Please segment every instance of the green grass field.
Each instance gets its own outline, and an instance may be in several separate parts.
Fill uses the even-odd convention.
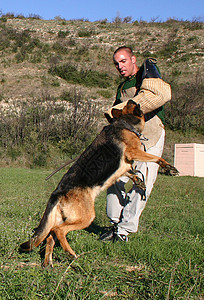
[[[104,226],[108,226],[109,222],[106,216],[106,196],[103,192],[96,200],[96,218],[89,230],[78,231],[69,233],[68,238],[71,246],[80,257],[72,261],[59,245],[55,245],[53,259],[55,268],[45,268],[41,267],[43,247],[39,247],[29,254],[20,254],[18,250],[19,244],[27,240],[33,230],[38,224],[50,194],[53,190],[61,177],[62,173],[56,175],[46,182],[45,178],[51,171],[13,168],[0,168],[0,274],[1,278],[0,291],[0,299],[131,299],[203,299],[204,295],[203,285],[203,261],[204,255],[203,238],[204,232],[203,219],[204,211],[203,207],[204,183],[204,178],[182,177],[170,177],[159,175],[153,191],[141,218],[138,234],[131,234],[128,243],[102,243],[98,238]]]

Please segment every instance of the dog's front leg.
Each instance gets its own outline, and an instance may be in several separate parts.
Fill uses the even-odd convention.
[[[135,160],[135,161],[148,162],[154,162],[160,165],[168,174],[173,176],[178,175],[179,172],[178,171],[175,167],[171,165],[166,161],[162,158],[148,153],[140,149],[132,147],[132,148],[126,150],[126,157],[128,161]]]
[[[179,171],[173,166],[164,160],[165,159],[160,158],[158,162],[157,162],[160,166],[162,168],[166,171],[166,173],[172,176],[175,176],[179,174]]]
[[[125,174],[135,183],[133,184],[137,185],[137,187],[141,189],[145,192],[146,190],[146,186],[144,180],[143,178],[143,180],[136,174],[137,172],[137,170],[132,170],[134,169],[130,170]]]

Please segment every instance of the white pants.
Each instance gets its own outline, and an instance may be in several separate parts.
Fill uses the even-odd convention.
[[[118,233],[126,235],[131,232],[137,232],[139,223],[139,219],[141,214],[145,207],[157,177],[159,165],[153,162],[138,162],[136,169],[140,171],[144,175],[146,187],[146,200],[142,200],[143,191],[133,184],[132,189],[126,193],[125,188],[125,183],[129,182],[129,178],[123,175],[118,181],[108,189],[107,194],[107,215],[110,219],[112,223],[118,223]],[[161,136],[156,145],[148,149],[147,152],[161,157],[163,151],[165,135],[165,131],[163,128]]]

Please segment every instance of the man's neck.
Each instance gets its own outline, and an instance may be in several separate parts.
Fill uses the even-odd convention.
[[[131,78],[136,75],[139,70],[139,68],[136,64],[133,72],[130,76],[127,77],[130,78]]]

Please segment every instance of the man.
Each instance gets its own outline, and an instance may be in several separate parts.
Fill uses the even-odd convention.
[[[166,83],[161,79],[159,71],[155,64],[155,60],[151,59],[146,60],[140,69],[136,63],[136,58],[131,48],[124,46],[117,49],[114,53],[113,60],[117,70],[126,79],[119,85],[114,106],[121,109],[130,98],[140,104],[141,109],[145,115],[145,127],[143,133],[146,140],[142,141],[147,152],[158,156],[162,156],[165,135],[164,124],[164,116],[163,105],[171,99],[171,90],[170,85]],[[119,181],[108,189],[107,194],[107,215],[113,225],[109,231],[104,233],[101,237],[101,241],[128,241],[128,233],[137,232],[140,216],[145,207],[157,176],[159,166],[155,163],[149,162],[148,163],[136,162],[136,169],[144,180],[146,185],[146,194],[144,198],[144,192],[134,185],[131,190],[126,193],[125,186],[129,179],[128,177],[122,176]],[[110,122],[112,121],[111,108],[105,115]]]

